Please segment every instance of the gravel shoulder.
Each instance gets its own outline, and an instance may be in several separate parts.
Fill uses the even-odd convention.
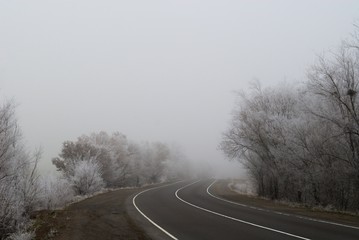
[[[112,192],[104,193],[70,205],[63,210],[49,211],[41,211],[34,214],[36,234],[36,239],[41,240],[51,239],[54,240],[66,240],[70,239],[83,240],[107,239],[146,240],[150,239],[146,233],[133,222],[126,209],[126,205],[130,197],[142,189],[121,189]]]
[[[215,195],[231,201],[259,208],[298,216],[303,217],[311,218],[324,221],[328,221],[352,226],[359,227],[359,215],[350,214],[346,213],[332,212],[322,211],[309,208],[302,206],[291,206],[291,205],[273,201],[253,196],[243,195],[231,190],[228,186],[229,181],[223,180],[218,181],[212,186],[211,190]]]

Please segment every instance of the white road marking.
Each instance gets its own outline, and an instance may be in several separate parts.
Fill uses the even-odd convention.
[[[252,226],[270,231],[285,235],[296,238],[305,240],[309,240],[311,239],[292,234],[282,231],[274,229],[256,224],[246,221],[242,220],[232,217],[216,212],[209,210],[188,202],[178,196],[178,192],[200,181],[197,181],[186,185],[185,186],[180,188],[175,192],[175,196],[181,201],[193,207],[204,211],[215,215],[219,216],[235,221]]]
[[[334,225],[349,228],[359,230],[359,227],[332,222],[328,221],[315,219],[308,217],[300,216],[298,215],[285,213],[271,210],[264,209],[243,204],[235,202],[216,196],[209,191],[209,190],[214,184],[217,180],[215,180],[208,186],[207,191],[207,193],[211,196],[222,201],[224,201],[232,204],[237,205],[248,208],[254,209],[260,211],[278,214],[278,215],[282,215],[291,217],[295,217],[300,219],[312,221],[322,223]]]
[[[178,182],[177,182],[165,185],[152,188],[145,190],[135,195],[132,201],[134,206],[138,212],[152,224],[166,234],[166,235],[175,240],[178,240],[178,238],[177,238],[171,234],[163,228],[157,224],[142,212],[136,204],[136,202],[135,201],[138,196],[146,192],[156,189],[168,186],[173,185],[177,183],[182,182],[180,181]]]

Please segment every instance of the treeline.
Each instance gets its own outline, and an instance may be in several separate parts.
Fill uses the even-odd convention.
[[[81,136],[75,141],[64,141],[60,155],[51,161],[62,174],[63,178],[69,181],[75,191],[76,194],[81,195],[90,194],[104,187],[114,187],[139,186],[176,179],[183,178],[190,172],[188,163],[183,155],[178,148],[160,142],[148,143],[140,143],[130,142],[125,135],[117,132],[110,135],[105,132],[101,132]]]
[[[234,109],[231,124],[224,134],[220,147],[228,157],[241,161],[247,169],[256,187],[258,195],[274,199],[282,199],[312,205],[320,205],[341,210],[352,210],[357,211],[359,207],[359,128],[358,95],[359,73],[359,39],[355,37],[350,41],[344,42],[336,52],[331,52],[324,56],[319,58],[316,64],[310,67],[307,80],[303,85],[297,86],[286,84],[275,87],[262,89],[259,84],[254,84],[251,90],[247,93],[239,93],[237,103]]]

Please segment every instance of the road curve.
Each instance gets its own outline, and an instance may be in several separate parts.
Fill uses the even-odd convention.
[[[155,229],[162,233],[155,236],[161,239],[181,239],[185,240],[212,239],[224,239],[228,240],[233,239],[279,239],[310,239],[314,240],[319,239],[331,240],[344,239],[359,239],[359,229],[354,227],[329,224],[324,222],[319,222],[271,212],[231,203],[231,202],[221,200],[209,192],[208,188],[213,182],[213,180],[203,180],[191,182],[188,181],[175,183],[145,190],[133,197],[132,202],[136,209],[146,221],[150,222]]]

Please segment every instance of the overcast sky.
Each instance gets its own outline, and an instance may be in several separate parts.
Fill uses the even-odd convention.
[[[28,148],[42,146],[44,152],[40,167],[44,169],[53,169],[50,159],[58,154],[64,140],[75,140],[80,135],[103,130],[108,132],[119,131],[136,141],[162,141],[179,144],[191,160],[225,163],[225,159],[217,149],[222,133],[227,127],[235,99],[233,91],[247,88],[249,82],[256,78],[266,85],[285,81],[304,82],[306,70],[324,50],[333,49],[352,33],[359,16],[359,1],[341,0],[280,1],[258,0],[235,1],[163,0],[124,1],[116,0],[54,0],[32,1],[0,0],[0,95],[15,99],[18,104],[17,113]]]

